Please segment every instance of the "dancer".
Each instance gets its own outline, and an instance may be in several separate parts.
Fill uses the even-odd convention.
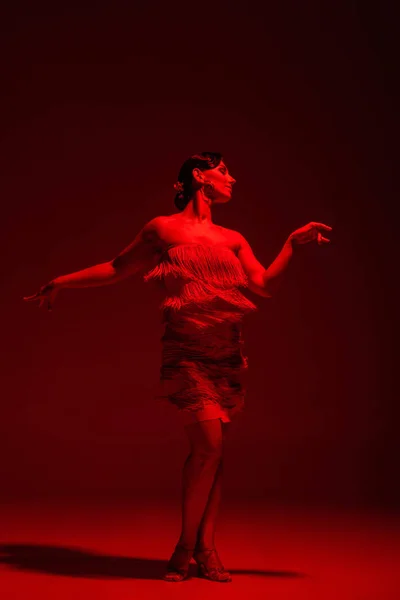
[[[183,468],[182,487],[182,523],[180,535],[166,569],[164,580],[177,582],[187,578],[191,557],[198,563],[198,574],[213,581],[228,582],[232,580],[230,573],[225,570],[215,547],[216,522],[221,496],[224,442],[231,423],[243,410],[246,387],[244,377],[248,367],[247,357],[243,354],[242,321],[245,314],[258,308],[238,288],[247,288],[260,296],[269,298],[276,292],[296,246],[316,241],[320,245],[331,241],[323,235],[333,228],[321,223],[312,222],[290,234],[279,254],[268,268],[264,268],[256,258],[247,240],[238,232],[214,224],[212,218],[213,205],[230,202],[234,180],[220,153],[204,152],[191,156],[182,164],[175,187],[175,205],[179,212],[166,216],[155,217],[144,226],[130,245],[111,261],[53,279],[35,294],[23,299],[27,301],[39,300],[39,307],[46,306],[51,311],[57,294],[61,289],[108,285],[139,273],[145,281],[159,281],[166,293],[161,306],[164,326],[158,400],[174,405],[188,436],[190,451]]]

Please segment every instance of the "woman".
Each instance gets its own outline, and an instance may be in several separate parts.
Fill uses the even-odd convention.
[[[234,180],[219,153],[204,152],[191,157],[182,164],[176,185],[175,204],[179,212],[166,217],[157,217],[145,225],[130,245],[111,261],[54,279],[32,296],[23,298],[28,301],[38,300],[51,310],[57,293],[64,287],[86,287],[110,284],[140,272],[146,281],[157,280],[164,286],[166,297],[162,304],[164,329],[162,340],[162,361],[160,376],[162,391],[157,397],[176,406],[182,418],[191,448],[183,469],[182,520],[181,534],[169,561],[164,579],[168,581],[181,581],[187,577],[191,557],[198,563],[199,575],[218,582],[231,582],[231,576],[224,568],[214,544],[217,513],[221,495],[222,460],[225,436],[231,420],[243,409],[245,392],[243,376],[247,369],[247,360],[242,351],[241,323],[245,313],[257,307],[239,291],[239,287],[247,287],[260,296],[269,297],[274,293],[289,262],[295,246],[316,240],[320,245],[330,241],[321,234],[332,228],[320,223],[310,223],[290,235],[274,262],[266,269],[258,262],[245,238],[238,232],[215,225],[212,220],[212,206],[230,201]]]

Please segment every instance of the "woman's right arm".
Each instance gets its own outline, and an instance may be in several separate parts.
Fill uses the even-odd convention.
[[[137,235],[134,240],[111,261],[95,265],[79,271],[57,277],[44,286],[34,296],[24,297],[26,301],[41,299],[40,307],[45,299],[48,298],[49,309],[57,292],[64,288],[75,288],[100,286],[114,284],[134,274],[143,272],[155,266],[157,258],[161,245],[163,217],[156,217],[147,223]]]
[[[103,263],[69,274],[58,277],[52,280],[53,284],[60,289],[65,288],[93,287],[113,284],[127,277],[148,269],[154,266],[154,262],[160,247],[162,217],[156,217],[146,224],[131,243],[112,260],[108,262]]]

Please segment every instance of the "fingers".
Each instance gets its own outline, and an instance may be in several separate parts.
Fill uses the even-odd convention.
[[[32,295],[27,297],[23,297],[23,300],[28,301],[32,301],[36,300],[42,296],[38,293]]]
[[[42,307],[47,300],[47,307],[48,311],[52,311],[52,304],[47,296],[40,295],[40,293],[36,293],[36,294],[27,297],[23,297],[23,300],[28,301],[32,301],[39,300],[39,308],[43,308]]]
[[[330,240],[322,235],[319,231],[317,234],[317,241],[318,245],[329,243],[330,243]]]
[[[329,226],[322,223],[315,222],[311,222],[310,225],[318,229],[320,229],[326,231],[332,231],[332,227]]]
[[[320,234],[318,234],[318,236],[317,240],[319,245],[320,245],[324,243],[330,243],[330,241],[329,239],[324,237]]]

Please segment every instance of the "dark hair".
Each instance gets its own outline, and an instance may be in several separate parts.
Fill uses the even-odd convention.
[[[190,200],[193,191],[192,184],[192,172],[195,167],[202,171],[214,168],[218,166],[222,159],[222,154],[214,152],[201,152],[203,153],[193,155],[184,162],[181,167],[178,176],[178,182],[183,183],[183,190],[178,192],[175,197],[174,202],[179,211],[183,211]]]

